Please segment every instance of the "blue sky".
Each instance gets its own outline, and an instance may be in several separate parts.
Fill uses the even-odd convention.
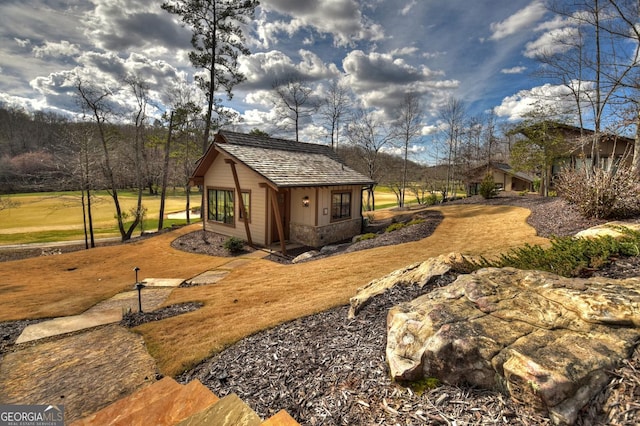
[[[531,75],[538,65],[532,58],[534,50],[544,48],[547,34],[558,27],[542,0],[415,0],[402,2],[395,0],[261,0],[247,43],[253,54],[240,60],[248,81],[235,88],[233,100],[224,103],[242,116],[241,129],[261,128],[273,134],[279,131],[272,126],[277,121],[272,110],[272,83],[293,73],[304,76],[318,92],[333,78],[341,78],[354,92],[356,102],[390,117],[406,92],[411,91],[421,97],[425,114],[424,135],[438,128],[437,111],[450,95],[465,101],[472,115],[494,110],[502,120],[514,119],[529,107],[531,93],[555,90]],[[0,102],[30,110],[46,110],[64,113],[77,111],[72,83],[74,76],[79,75],[109,87],[117,87],[126,72],[135,72],[151,82],[152,95],[161,109],[169,86],[181,80],[192,84],[194,71],[187,59],[191,32],[178,24],[177,18],[160,9],[161,1],[136,0],[4,0],[0,6]],[[325,137],[319,123],[307,123],[302,136],[308,140]],[[124,93],[116,93],[113,97],[124,104],[130,101]]]

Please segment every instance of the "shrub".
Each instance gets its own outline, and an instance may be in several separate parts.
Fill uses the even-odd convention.
[[[514,249],[494,260],[483,258],[476,260],[465,259],[459,269],[469,271],[486,267],[511,267],[529,270],[543,270],[567,277],[573,277],[580,276],[590,269],[597,269],[609,263],[612,257],[619,256],[637,256],[640,251],[640,232],[620,227],[616,227],[623,235],[619,238],[604,236],[592,238],[556,237],[551,238],[551,246],[545,249],[538,245],[528,245]]]
[[[386,228],[385,231],[386,232],[392,232],[403,228],[404,226],[405,228],[405,223],[399,222],[395,222],[397,223],[393,223]]]
[[[368,233],[357,236],[355,239],[355,242],[357,242],[372,239],[376,238],[376,234],[374,233]]]
[[[425,222],[425,219],[421,218],[414,218],[406,224],[407,226],[420,224]]]
[[[494,181],[492,173],[488,173],[483,179],[480,184],[479,190],[479,194],[485,199],[494,198],[497,194],[497,187]]]
[[[434,205],[437,203],[438,199],[437,195],[435,193],[431,193],[425,197],[424,202],[425,205],[430,206]]]
[[[242,252],[244,248],[244,242],[242,239],[235,237],[231,237],[225,241],[223,245],[224,247],[228,252],[233,254],[236,253]]]
[[[640,214],[640,199],[638,195],[640,188],[640,183],[630,167],[621,165],[618,169],[609,171],[602,169],[584,169],[580,170],[568,169],[562,171],[557,178],[555,184],[559,195],[577,208],[584,217],[606,219],[631,217]]]

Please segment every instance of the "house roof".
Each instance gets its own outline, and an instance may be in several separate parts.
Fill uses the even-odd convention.
[[[533,182],[535,178],[528,174],[521,172],[515,172],[509,164],[496,162],[491,162],[490,165],[508,174],[518,178],[529,182]]]
[[[514,171],[512,167],[506,163],[495,162],[493,161],[489,163],[491,168],[501,171],[506,174],[520,179],[532,183],[535,178],[530,175],[526,173]],[[472,176],[479,179],[486,174],[487,164],[486,164],[473,169]]]
[[[298,142],[287,140],[220,130],[215,138],[215,142],[204,156],[193,175],[192,179],[203,177],[218,152],[224,153],[239,163],[243,164],[258,173],[276,187],[301,187],[351,185],[370,185],[376,183],[364,175],[346,166],[329,146],[316,144]]]

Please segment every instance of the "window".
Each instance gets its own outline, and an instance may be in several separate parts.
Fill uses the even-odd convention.
[[[245,208],[247,212],[247,217],[250,223],[251,220],[250,197],[250,192],[248,191],[242,191],[241,194],[243,203]],[[244,213],[242,210],[241,206],[239,206],[239,218],[240,220],[244,220]]]
[[[349,218],[351,217],[351,192],[334,192],[332,195],[332,220],[337,220]]]
[[[216,221],[227,224],[234,224],[234,198],[232,190],[214,189],[208,189],[208,220]]]

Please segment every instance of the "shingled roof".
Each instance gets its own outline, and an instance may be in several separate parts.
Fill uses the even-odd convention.
[[[370,185],[376,183],[364,175],[346,166],[329,146],[280,139],[221,130],[216,136],[214,149],[224,153],[239,163],[243,164],[256,172],[277,187],[300,187],[323,186],[352,185]]]

